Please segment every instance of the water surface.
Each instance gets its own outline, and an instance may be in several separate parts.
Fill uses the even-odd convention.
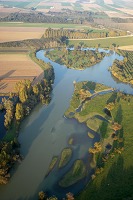
[[[80,182],[73,186],[67,189],[63,189],[58,186],[58,181],[67,171],[72,165],[75,160],[81,158],[90,160],[91,158],[88,157],[88,148],[92,146],[94,142],[99,140],[99,136],[95,133],[96,135],[95,139],[90,139],[87,135],[89,129],[83,124],[79,124],[76,120],[64,119],[64,113],[69,106],[69,103],[72,96],[74,90],[73,81],[93,81],[104,84],[108,86],[113,87],[121,91],[128,93],[133,94],[133,89],[130,85],[118,82],[113,79],[108,69],[116,58],[122,61],[123,57],[113,52],[110,56],[105,56],[105,58],[99,63],[92,67],[88,68],[84,71],[80,71],[72,69],[67,69],[67,68],[49,60],[49,59],[44,56],[44,49],[36,53],[37,58],[44,60],[45,62],[49,62],[53,65],[55,73],[55,81],[53,87],[52,96],[52,100],[48,106],[38,105],[33,111],[30,116],[27,117],[22,124],[19,136],[19,141],[21,144],[21,152],[24,156],[24,159],[21,164],[18,165],[14,171],[9,183],[5,186],[0,186],[0,199],[5,200],[20,200],[37,199],[38,192],[42,190],[46,191],[50,194],[54,194],[60,197],[65,196],[65,193],[69,191],[76,193],[80,191],[88,181],[91,171],[89,164],[88,165],[88,169],[89,173],[88,177],[84,179]],[[48,168],[50,162],[53,156],[59,155],[64,148],[68,146],[68,140],[70,137],[74,137],[75,143],[72,147],[73,149],[73,155],[72,159],[68,165],[59,172],[57,168],[46,178],[45,178]]]

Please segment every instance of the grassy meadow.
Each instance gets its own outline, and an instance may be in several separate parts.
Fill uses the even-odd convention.
[[[132,199],[133,195],[132,189],[133,185],[133,160],[132,156],[133,146],[133,136],[132,132],[133,128],[132,118],[133,110],[132,112],[133,104],[133,96],[124,94],[119,92],[113,92],[102,95],[99,95],[92,99],[88,100],[84,103],[80,112],[75,112],[73,116],[81,122],[86,122],[87,126],[100,134],[100,142],[102,146],[102,152],[96,156],[96,170],[95,175],[85,188],[76,198],[78,200],[87,200],[85,199],[94,200],[107,200],[105,199],[112,200],[123,200],[127,198]],[[105,154],[105,148],[109,143],[112,147],[109,153]],[[113,125],[115,123],[119,124],[121,127],[120,129],[114,132]],[[109,107],[112,104],[112,108],[110,107],[111,116],[108,116],[104,109]],[[77,104],[74,97],[71,101],[70,107],[72,106],[74,113],[74,109],[72,105]],[[83,83],[78,83],[78,87],[84,89],[85,88]],[[88,89],[92,89],[90,82],[88,85]],[[100,172],[98,170],[102,168]],[[71,112],[70,108],[69,114]],[[115,137],[112,135],[115,134]],[[73,96],[75,96],[75,92]],[[67,116],[69,115],[67,112]],[[80,99],[79,102],[80,105]]]

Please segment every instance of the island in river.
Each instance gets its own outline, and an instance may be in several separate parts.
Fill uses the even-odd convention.
[[[46,54],[46,56],[57,63],[65,65],[69,68],[75,69],[82,70],[88,67],[95,65],[97,63],[98,63],[104,58],[105,54],[104,52],[100,52],[96,50],[92,50],[86,49],[87,50],[82,50],[81,47],[79,49],[75,49],[73,50],[65,48],[59,48],[51,51],[47,51]]]

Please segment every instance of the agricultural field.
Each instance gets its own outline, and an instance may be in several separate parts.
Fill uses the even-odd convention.
[[[133,36],[128,36],[126,37],[118,37],[114,38],[94,39],[85,39],[87,40],[82,39],[78,40],[74,39],[76,40],[69,39],[69,45],[80,45],[80,41],[81,42],[85,43],[83,44],[89,47],[97,47],[98,43],[100,46],[101,47],[105,48],[109,48],[113,45],[111,44],[115,44],[117,46],[126,46],[133,45]]]
[[[31,23],[15,22],[0,22],[0,27],[34,27],[38,28],[36,27],[43,28],[66,28],[81,29],[86,29],[84,28],[88,29],[90,26],[88,28],[88,25],[76,24],[68,24],[52,23]]]
[[[5,42],[16,41],[28,39],[33,39],[34,37],[34,39],[38,38],[39,40],[43,34],[45,30],[45,29],[40,27],[36,28],[32,27],[18,27],[20,28],[16,27],[0,27],[0,43]]]
[[[43,13],[50,11],[56,12],[60,11],[64,9],[76,10],[77,11],[82,11],[86,10],[91,11],[105,11],[109,12],[111,11],[122,14],[128,15],[132,15],[133,4],[131,0],[125,1],[127,0],[123,0],[122,3],[118,0],[117,2],[113,0],[102,0],[84,1],[68,0],[67,2],[63,0],[53,0],[52,2],[50,1],[42,0],[37,0],[33,1],[29,0],[18,0],[12,1],[14,0],[9,0],[3,1],[4,0],[0,1],[0,5],[7,8],[18,8],[22,10],[23,9],[28,9],[34,11],[45,12]]]
[[[11,13],[20,12],[20,9],[18,8],[9,8],[1,6],[0,7],[0,18],[6,17],[7,16]]]
[[[26,53],[19,53],[15,52],[17,53],[6,53],[0,54],[0,93],[5,93],[14,92],[15,83],[21,80],[28,79],[32,81],[34,80],[34,83],[39,82],[43,77],[44,76],[43,71],[36,63],[34,63]]]

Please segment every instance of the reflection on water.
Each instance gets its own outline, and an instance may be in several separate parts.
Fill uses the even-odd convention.
[[[69,107],[69,103],[74,90],[73,81],[82,81],[86,80],[93,81],[104,84],[128,93],[133,94],[133,89],[130,85],[116,82],[112,77],[108,69],[116,58],[120,60],[123,58],[115,53],[114,52],[107,56],[99,63],[94,66],[87,69],[83,71],[79,71],[72,69],[68,69],[65,67],[51,61],[44,56],[44,51],[42,50],[37,53],[36,57],[45,61],[45,62],[49,62],[53,65],[55,73],[55,80],[53,88],[52,96],[52,100],[48,106],[38,105],[33,111],[30,116],[27,117],[22,124],[19,137],[19,140],[21,144],[21,152],[25,157],[21,164],[17,166],[17,168],[14,173],[8,185],[0,187],[0,196],[2,200],[8,200],[12,199],[16,200],[33,199],[31,200],[37,199],[37,193],[41,190],[45,190],[49,192],[59,196],[63,196],[68,190],[75,193],[80,191],[84,186],[87,182],[90,176],[91,172],[89,162],[90,158],[88,158],[88,148],[93,145],[94,141],[99,141],[99,136],[95,133],[95,139],[90,139],[87,135],[89,129],[84,124],[80,124],[75,120],[71,120],[63,118],[65,110]],[[83,158],[87,162],[89,173],[88,177],[84,179],[79,183],[67,189],[62,189],[58,186],[57,182],[67,171],[72,165],[72,163],[78,158]],[[74,136],[73,155],[72,159],[68,165],[59,172],[57,167],[47,178],[45,178],[48,168],[50,162],[53,156],[60,155],[62,149],[68,146],[68,139]]]

